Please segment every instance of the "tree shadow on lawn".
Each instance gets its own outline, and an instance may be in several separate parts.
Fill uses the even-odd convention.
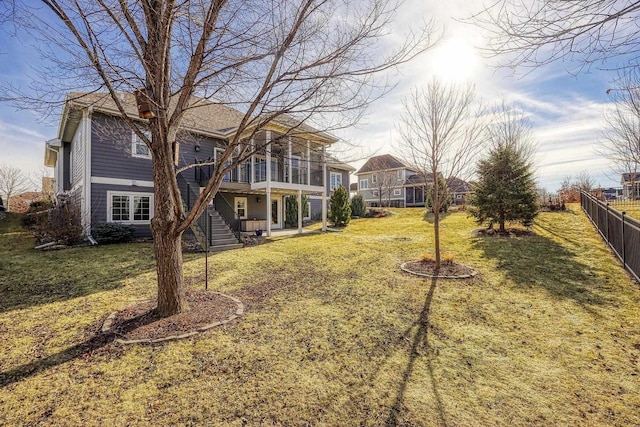
[[[42,252],[27,248],[19,248],[15,251],[7,253],[0,253],[0,314],[10,311],[67,300],[100,292],[109,291],[122,287],[125,279],[135,277],[154,270],[155,265],[152,246],[135,244],[75,248],[48,252]]]
[[[524,237],[511,237],[489,236],[476,237],[472,241],[473,247],[481,250],[486,258],[498,260],[497,269],[506,273],[507,278],[511,279],[517,287],[524,288],[541,287],[555,297],[571,299],[582,305],[602,305],[610,302],[592,291],[597,285],[598,278],[593,274],[589,274],[590,268],[579,261],[577,255],[563,246],[546,237],[536,235]]]
[[[88,357],[115,341],[120,335],[113,333],[103,333],[99,332],[85,341],[77,344],[66,349],[43,358],[21,365],[9,370],[0,373],[0,388],[5,387],[20,381],[27,379],[44,371],[74,360],[81,357]],[[134,329],[155,321],[154,317],[143,314],[142,315],[123,322],[119,330],[123,336]],[[140,317],[145,320],[139,321]]]
[[[399,385],[394,403],[389,413],[386,423],[387,426],[397,426],[399,422],[398,418],[401,413],[404,406],[404,400],[407,387],[413,373],[416,361],[420,355],[425,357],[430,380],[435,401],[439,425],[447,426],[441,395],[438,390],[437,383],[435,379],[433,367],[433,353],[430,348],[428,341],[429,319],[430,310],[437,282],[437,278],[432,278],[430,287],[426,297],[424,305],[417,321],[407,332],[412,329],[417,324],[418,328],[414,336],[409,353],[409,361],[402,375],[402,379]],[[418,350],[423,349],[423,354]]]

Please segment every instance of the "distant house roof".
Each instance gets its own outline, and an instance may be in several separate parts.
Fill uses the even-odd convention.
[[[631,182],[640,182],[640,173],[623,173],[622,176],[622,183]]]
[[[411,168],[402,161],[389,154],[384,154],[386,155],[382,155],[371,157],[355,174],[361,174],[371,172],[388,170],[393,169],[399,169],[406,168],[414,170]]]
[[[351,172],[355,171],[354,167],[331,156],[327,155],[327,166],[335,169],[344,170]]]

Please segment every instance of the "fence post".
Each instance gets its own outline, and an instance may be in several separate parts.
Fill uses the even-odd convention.
[[[625,218],[626,212],[623,211],[621,216],[622,220],[622,257],[623,265],[626,269],[626,259],[625,240],[625,231],[624,233],[625,225]]]
[[[609,242],[609,226],[608,228],[609,222],[608,220],[609,216],[609,203],[606,203],[606,211],[605,220],[606,238],[607,242]]]

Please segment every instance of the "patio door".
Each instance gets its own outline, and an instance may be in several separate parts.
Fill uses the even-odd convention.
[[[282,229],[282,198],[272,198],[271,203],[271,229]]]

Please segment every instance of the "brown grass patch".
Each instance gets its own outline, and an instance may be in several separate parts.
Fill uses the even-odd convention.
[[[236,312],[237,307],[236,303],[224,296],[217,293],[200,290],[194,290],[186,292],[186,298],[189,305],[189,311],[168,317],[159,317],[155,309],[157,301],[147,300],[126,308],[117,312],[115,319],[110,331],[127,340],[154,340],[172,336],[176,336],[195,331],[210,324],[226,320]]]
[[[435,260],[424,260],[404,263],[404,267],[411,272],[425,275],[443,277],[455,277],[475,275],[476,271],[467,266],[455,262],[451,260],[446,260],[442,259],[439,271],[435,267],[436,265]]]

